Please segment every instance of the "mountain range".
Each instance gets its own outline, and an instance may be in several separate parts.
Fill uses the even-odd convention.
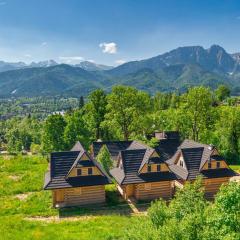
[[[86,61],[74,65],[60,64],[52,60],[28,64],[22,62],[14,63],[7,63],[0,60],[0,97],[39,96],[85,96],[94,89],[98,88],[102,88],[108,91],[116,84],[130,85],[153,94],[157,91],[183,91],[192,86],[202,85],[210,87],[214,89],[220,84],[224,84],[228,86],[232,89],[233,94],[240,94],[240,53],[229,54],[221,47],[213,44],[210,48],[206,49],[200,46],[181,47],[160,55],[144,60],[128,62],[116,67],[113,67]]]

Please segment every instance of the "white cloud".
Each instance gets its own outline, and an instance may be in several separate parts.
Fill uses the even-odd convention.
[[[79,56],[60,56],[59,59],[61,62],[70,64],[70,63],[74,64],[72,63],[77,63],[85,60],[83,57]]]
[[[47,44],[47,42],[43,42],[42,41],[41,46],[46,46]]]
[[[118,59],[120,60],[116,60],[115,62],[118,66],[119,65],[126,63],[126,61],[122,59]]]
[[[100,43],[99,46],[102,50],[103,53],[114,54],[118,53],[117,52],[117,44],[113,42],[108,43],[104,42],[105,43]]]

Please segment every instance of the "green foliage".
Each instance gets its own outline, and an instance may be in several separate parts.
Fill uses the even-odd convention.
[[[111,169],[113,165],[113,160],[112,162],[111,156],[108,149],[106,145],[103,145],[98,154],[97,159],[101,164],[107,173]]]
[[[215,90],[215,94],[218,100],[219,102],[220,100],[220,102],[224,100],[230,96],[230,90],[227,86],[223,85],[219,85],[219,87]]]
[[[94,139],[99,139],[103,137],[104,137],[104,133],[102,129],[101,124],[104,120],[105,115],[106,113],[106,109],[107,101],[105,92],[101,89],[97,89],[90,94],[88,98],[89,100],[88,104],[86,106],[86,123],[87,121],[91,129],[94,134]]]
[[[211,109],[212,99],[210,90],[204,87],[193,87],[195,88],[190,89],[186,96],[186,100],[185,98],[186,103],[184,107],[187,116],[189,120],[189,124],[191,127],[192,136],[193,140],[194,140],[198,141],[201,133],[204,130],[210,127],[211,121],[210,123],[211,117]]]
[[[110,124],[114,127],[120,128],[124,139],[128,140],[131,134],[135,132],[139,132],[138,124],[141,124],[142,118],[141,119],[142,114],[147,112],[150,107],[150,98],[148,94],[142,92],[130,87],[121,86],[117,86],[112,89],[112,93],[108,94],[108,103],[107,108],[108,112],[106,118]]]
[[[83,108],[84,104],[84,99],[82,95],[79,99],[79,107],[78,105],[79,109]]]
[[[215,200],[216,201],[212,203],[204,201],[200,178],[192,184],[185,185],[183,189],[178,192],[173,200],[168,205],[161,199],[154,202],[148,210],[148,217],[144,222],[140,220],[127,228],[124,239],[138,239],[142,240],[153,239],[165,239],[169,240],[173,239],[180,240],[226,240],[224,239],[238,240],[240,236],[239,222],[240,220],[240,185],[237,183],[230,183],[227,185],[222,187]]]
[[[204,196],[204,193],[202,187],[202,182],[200,178],[193,183],[194,184],[186,183],[184,187],[184,188],[177,191],[176,194],[175,198],[171,201],[170,206],[171,215],[175,218],[175,219],[180,220],[186,217],[188,217],[189,214],[193,214],[198,213],[198,214],[202,213],[203,210],[206,203]]]
[[[34,146],[41,145],[41,149],[37,149],[37,152],[48,152],[54,150],[51,145],[45,137],[46,133],[46,124],[44,120],[55,111],[58,112],[66,111],[62,117],[65,123],[61,131],[52,123],[50,127],[52,134],[60,135],[61,147],[55,149],[68,150],[77,141],[81,141],[87,148],[90,142],[99,138],[105,140],[115,140],[132,139],[142,141],[151,146],[154,147],[156,143],[155,139],[149,139],[154,131],[172,130],[180,132],[182,139],[188,138],[199,141],[203,143],[216,145],[228,162],[236,164],[240,162],[240,112],[238,104],[239,100],[237,97],[233,98],[227,98],[227,102],[216,102],[216,93],[204,87],[197,87],[189,89],[185,94],[173,93],[164,93],[158,92],[155,96],[151,97],[146,93],[131,87],[121,86],[117,86],[113,88],[111,93],[107,94],[100,88],[90,94],[85,105],[79,109],[80,99],[72,98],[67,99],[61,98],[26,98],[6,100],[1,100],[0,111],[4,117],[9,116],[5,114],[16,114],[20,117],[13,117],[7,120],[0,120],[0,148],[4,150],[8,149],[11,153],[17,153],[23,150],[34,150]],[[54,137],[51,141],[58,141]]]
[[[240,111],[239,107],[220,107],[218,111],[219,115],[218,113],[219,118],[216,122],[216,133],[217,139],[216,143],[218,147],[222,150],[229,161],[230,162],[234,163],[238,163],[240,161],[239,157],[240,149]]]
[[[163,200],[160,199],[154,202],[153,201],[148,211],[148,215],[153,225],[157,227],[158,229],[161,226],[163,226],[167,220],[169,216],[168,215],[168,211],[166,203],[164,200]]]
[[[66,122],[62,115],[58,114],[53,114],[55,115],[50,115],[46,120],[43,127],[43,131],[42,140],[43,150],[47,152],[60,151],[65,149],[64,135],[64,131],[66,124]]]
[[[83,115],[82,110],[77,110],[72,113],[73,114],[68,115],[65,117],[66,121],[66,126],[64,130],[64,135],[65,149],[69,149],[78,141],[79,141],[86,147],[88,147],[89,143],[89,136],[90,134],[87,128],[83,119]]]
[[[21,151],[24,150],[29,150],[32,143],[40,144],[41,130],[41,126],[35,118],[29,117],[22,118],[24,119],[13,118],[7,122],[5,128],[6,128],[6,132],[4,137],[8,144],[8,151],[12,153],[16,153]]]
[[[227,185],[223,186],[222,186],[216,197],[214,207],[213,205],[212,214],[210,220],[212,225],[217,229],[222,228],[225,233],[230,232],[236,232],[240,233],[240,184],[236,182],[232,182]]]

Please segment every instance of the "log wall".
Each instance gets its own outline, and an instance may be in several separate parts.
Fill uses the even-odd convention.
[[[135,191],[134,195],[137,200],[151,200],[159,198],[168,199],[170,199],[172,196],[172,185],[171,181],[163,181],[159,182],[156,182],[141,184],[136,185]]]
[[[75,206],[88,205],[98,203],[104,203],[105,201],[105,189],[104,185],[100,185],[98,186],[82,187],[74,188],[70,188],[54,190],[54,196],[53,200],[55,200],[54,205],[58,204],[65,207],[66,206]]]
[[[205,179],[203,180],[203,184],[205,191],[205,197],[208,199],[210,199],[214,198],[215,194],[219,191],[219,187],[220,188],[222,184],[230,182],[229,181],[229,177],[224,177],[226,178],[219,178]]]

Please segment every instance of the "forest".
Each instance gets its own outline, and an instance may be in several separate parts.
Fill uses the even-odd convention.
[[[216,145],[229,163],[235,164],[239,164],[240,142],[240,100],[236,97],[232,97],[228,88],[221,84],[217,89],[213,91],[203,86],[191,88],[186,92],[182,94],[176,92],[172,93],[165,93],[159,92],[152,96],[145,92],[131,87],[118,85],[114,87],[110,93],[106,93],[102,89],[98,89],[92,92],[87,98],[79,97],[79,99],[55,99],[53,100],[41,98],[40,99],[2,100],[0,109],[1,115],[15,113],[18,108],[19,113],[6,118],[1,118],[0,125],[0,148],[14,154],[21,152],[28,152],[46,154],[55,151],[68,150],[78,139],[87,149],[93,140],[129,140],[133,139],[142,141],[152,146],[157,142],[151,135],[156,131],[170,130],[179,131],[182,139],[188,138],[204,143]],[[16,103],[21,101],[22,109]],[[27,101],[29,104],[22,104]]]

